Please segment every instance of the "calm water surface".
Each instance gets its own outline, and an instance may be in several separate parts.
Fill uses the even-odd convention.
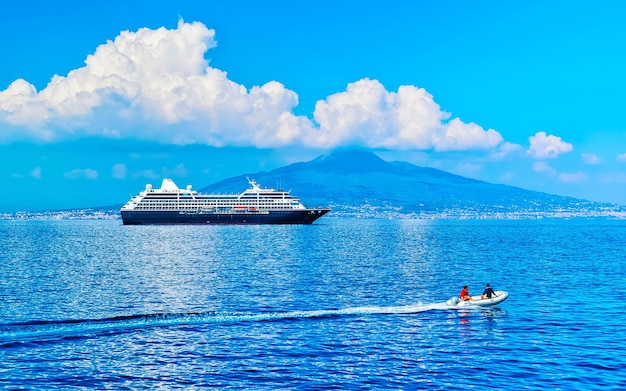
[[[626,270],[626,221],[597,220],[472,221],[367,220],[325,217],[312,226],[122,226],[120,221],[0,221],[0,389],[198,389],[209,385],[224,389],[526,389],[597,390],[626,388],[626,317],[624,313],[624,277]],[[467,284],[472,294],[480,294],[486,282],[511,294],[499,307],[462,311],[441,309],[441,304]]]

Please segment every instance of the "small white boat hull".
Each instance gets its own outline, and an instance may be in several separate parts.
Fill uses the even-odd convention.
[[[508,298],[508,292],[504,291],[495,291],[496,295],[491,298],[481,298],[481,296],[472,296],[472,300],[466,300],[464,301],[457,297],[453,297],[446,302],[449,308],[453,309],[473,307],[485,307],[494,306],[502,302]]]

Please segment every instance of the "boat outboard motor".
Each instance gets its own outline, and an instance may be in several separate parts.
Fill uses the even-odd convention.
[[[446,304],[450,306],[456,306],[460,301],[461,300],[457,297],[453,297],[447,301]]]

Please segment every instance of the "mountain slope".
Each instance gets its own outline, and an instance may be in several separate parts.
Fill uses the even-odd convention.
[[[241,192],[247,185],[246,176],[266,187],[284,187],[300,198],[308,207],[331,206],[336,211],[349,210],[366,205],[382,210],[386,209],[410,213],[440,212],[453,210],[501,212],[534,211],[552,211],[567,208],[578,207],[589,202],[566,197],[552,195],[504,185],[497,185],[452,174],[436,169],[416,166],[405,162],[387,162],[373,153],[359,150],[339,150],[307,162],[296,163],[267,172],[261,172],[230,178],[203,188],[202,192]]]

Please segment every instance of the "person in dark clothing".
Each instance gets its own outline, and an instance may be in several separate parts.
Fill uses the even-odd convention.
[[[489,282],[488,284],[487,282],[486,287],[482,295],[481,296],[482,299],[495,297],[497,296],[494,290],[491,288]]]

